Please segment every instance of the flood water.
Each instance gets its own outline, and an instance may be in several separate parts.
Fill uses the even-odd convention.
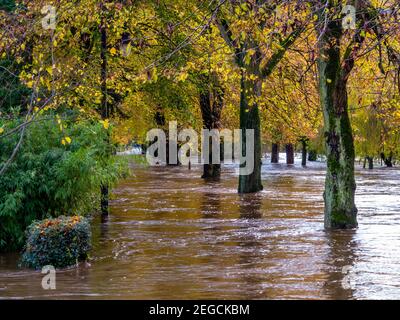
[[[323,193],[325,165],[317,162],[309,163],[307,168],[302,168],[296,159],[295,166],[264,164],[262,173],[264,188],[262,193],[243,196],[237,195],[237,173],[234,167],[224,168],[221,182],[206,182],[200,179],[201,167],[195,167],[190,171],[185,167],[153,168],[133,167],[134,176],[124,181],[114,190],[110,218],[102,224],[97,218],[93,224],[93,247],[90,265],[82,265],[77,268],[57,271],[57,290],[48,291],[41,288],[42,273],[18,268],[18,254],[0,255],[0,298],[117,299],[390,299],[400,299],[400,170],[383,168],[372,170],[357,169],[357,206],[359,210],[359,228],[355,230],[328,232],[323,229]]]

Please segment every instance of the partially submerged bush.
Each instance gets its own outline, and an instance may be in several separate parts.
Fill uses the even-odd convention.
[[[88,252],[90,249],[90,244],[91,234],[89,222],[86,218],[79,216],[66,217],[62,216],[54,219],[48,219],[33,222],[27,229],[27,240],[22,258],[22,264],[28,267],[38,269],[46,265],[51,265],[57,268],[67,267],[75,264],[79,261],[83,261],[87,259]]]

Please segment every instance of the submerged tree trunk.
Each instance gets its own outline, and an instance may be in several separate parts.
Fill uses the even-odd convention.
[[[101,109],[101,118],[104,120],[109,118],[109,112],[107,102],[107,42],[106,19],[103,4],[101,4],[102,15],[100,28],[101,46],[100,50],[101,66],[101,90],[102,94]],[[108,216],[109,212],[109,187],[107,184],[103,184],[100,189],[101,197],[100,201],[101,213],[103,217]],[[109,133],[107,133],[107,143],[110,144],[110,140]]]
[[[203,128],[210,130],[217,129],[218,131],[221,127],[221,115],[223,107],[224,93],[222,88],[219,83],[216,75],[207,76],[207,83],[205,87],[200,89],[200,106],[203,122]],[[213,163],[212,158],[213,154],[212,151],[214,142],[211,136],[209,139],[208,158],[209,163],[203,165],[203,173],[202,178],[207,179],[217,179],[220,177],[221,169],[221,165],[218,163]],[[217,156],[221,159],[221,153]],[[217,142],[221,145],[220,141]]]
[[[242,130],[242,154],[246,154],[246,129],[254,129],[254,150],[251,150],[254,161],[254,170],[249,175],[239,174],[239,185],[238,189],[239,193],[246,193],[257,192],[263,189],[261,178],[261,142],[260,121],[259,108],[256,99],[260,97],[261,93],[262,79],[251,80],[246,76],[246,72],[242,70],[241,81],[240,112],[240,127]],[[245,167],[246,163],[241,165],[241,167]],[[249,99],[253,100],[250,105]]]
[[[381,159],[385,164],[388,167],[393,167],[392,159],[394,154],[390,153],[388,158],[387,159],[385,155],[382,151],[381,155]]]
[[[286,157],[286,164],[294,164],[294,148],[293,144],[290,143],[285,145]]]
[[[166,142],[165,140],[166,146],[165,145],[166,149],[166,165],[169,166],[180,165],[179,161],[178,152],[177,150],[177,155],[175,159],[170,159],[170,146],[171,144],[169,138],[169,134],[166,134]],[[166,130],[166,122],[164,113],[161,107],[158,107],[158,109],[155,113],[154,116],[154,120],[158,128]],[[156,151],[156,155],[158,155],[158,151]],[[154,139],[153,143],[156,141]]]
[[[366,158],[368,161],[368,168],[371,170],[374,168],[373,157],[367,156]]]
[[[302,139],[301,141],[302,147],[302,166],[306,166],[307,162],[307,143],[306,139]]]
[[[324,118],[324,131],[327,161],[327,168],[324,197],[325,205],[325,228],[332,229],[353,228],[357,226],[357,210],[355,204],[355,195],[356,185],[354,175],[354,168],[355,154],[352,130],[348,112],[347,79],[354,64],[353,60],[346,60],[342,67],[340,55],[341,21],[332,21],[328,23],[325,33],[321,30],[322,35],[319,46],[320,54],[318,62],[320,94]]]
[[[279,163],[279,144],[276,143],[272,143],[271,158],[271,163]]]

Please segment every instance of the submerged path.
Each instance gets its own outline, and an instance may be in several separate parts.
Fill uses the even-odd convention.
[[[304,169],[296,162],[295,166],[264,164],[263,169],[264,192],[254,195],[239,196],[236,192],[237,177],[235,167],[224,167],[222,181],[209,184],[199,179],[201,167],[195,167],[190,171],[183,167],[159,168],[133,167],[134,176],[122,182],[114,192],[110,218],[103,224],[96,220],[93,227],[94,239],[91,265],[57,272],[57,291],[41,290],[41,273],[17,269],[17,255],[0,255],[0,298],[21,297],[155,299],[187,299],[210,298],[253,299],[320,298],[351,299],[400,298],[400,170],[380,168],[370,171],[357,168],[357,205],[359,209],[359,226],[357,230],[329,232],[323,231],[323,207],[324,163],[314,162]]]

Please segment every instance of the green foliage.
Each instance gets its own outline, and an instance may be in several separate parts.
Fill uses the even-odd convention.
[[[91,236],[90,225],[87,219],[80,216],[76,216],[68,217],[62,216],[55,219],[46,219],[42,221],[35,221],[27,228],[27,240],[24,252],[22,258],[22,264],[30,268],[39,269],[46,265],[51,265],[57,268],[67,267],[75,264],[79,261],[83,261],[87,259],[88,253],[91,247]]]
[[[10,11],[14,10],[16,5],[14,0],[0,0],[0,10]]]
[[[63,215],[80,214],[86,214],[96,209],[99,202],[101,184],[113,185],[118,179],[126,173],[126,161],[117,157],[110,157],[110,147],[107,142],[107,131],[99,124],[92,124],[86,120],[76,124],[65,125],[62,132],[55,121],[42,118],[27,128],[27,132],[22,145],[16,157],[0,180],[0,251],[20,248],[23,244],[25,228],[34,220]],[[7,137],[0,138],[0,167],[7,160],[16,144],[19,135],[15,134]],[[5,123],[0,120],[0,127],[4,126],[7,131],[16,126],[20,122],[14,121]],[[60,142],[66,137],[70,137],[72,143],[64,145]]]

